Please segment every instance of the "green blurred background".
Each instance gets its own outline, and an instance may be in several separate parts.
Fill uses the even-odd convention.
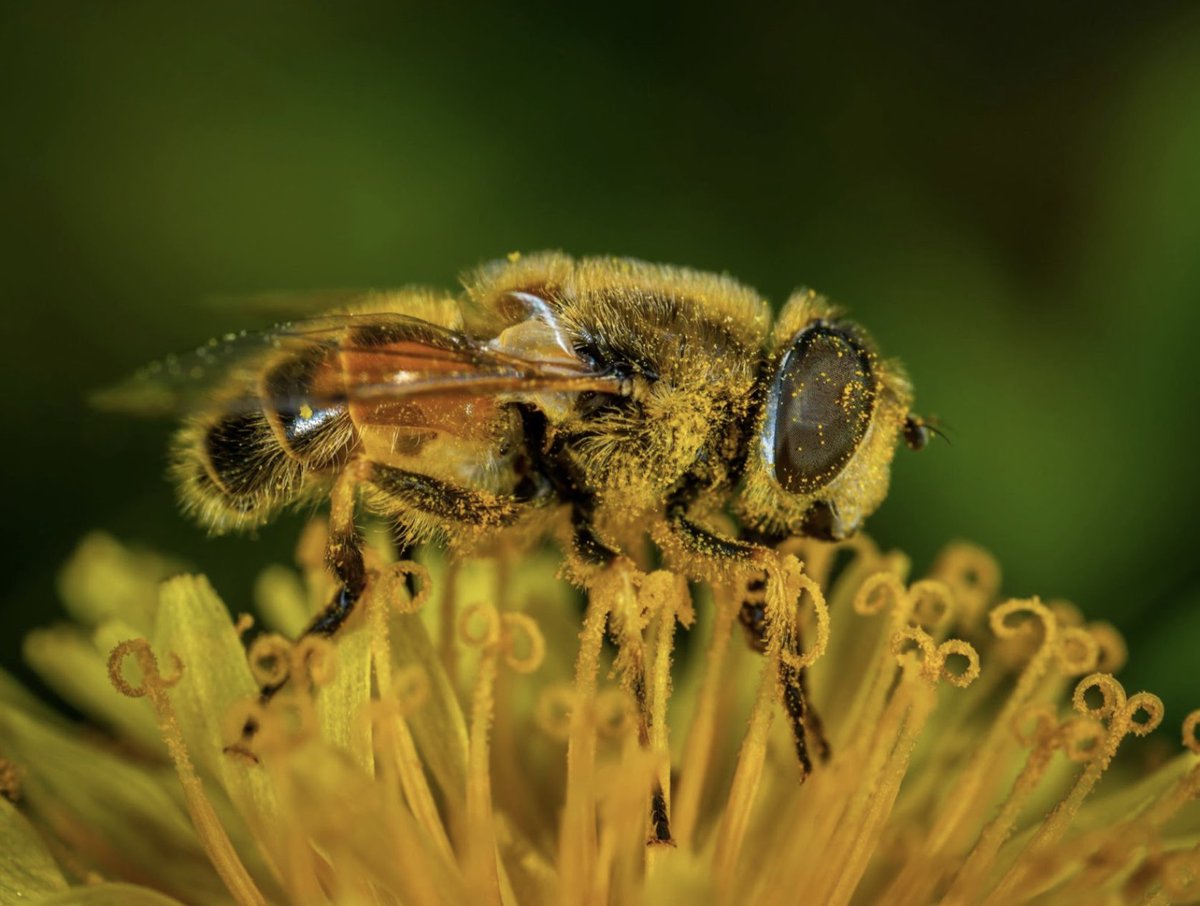
[[[1068,598],[1121,626],[1133,644],[1126,682],[1163,692],[1176,719],[1200,701],[1192,664],[1200,637],[1196,354],[1200,307],[1200,15],[1165,4],[934,4],[901,13],[884,5],[741,14],[613,2],[565,17],[561,3],[518,9],[298,3],[216,4],[4,2],[1,39],[3,268],[3,580],[0,660],[17,665],[21,632],[56,618],[55,572],[83,533],[96,527],[173,552],[211,575],[231,604],[244,610],[254,569],[289,554],[299,523],[285,519],[255,539],[208,539],[180,518],[162,474],[167,424],[129,422],[87,410],[85,394],[170,351],[185,350],[225,330],[263,326],[263,314],[205,298],[281,290],[453,283],[460,269],[516,249],[623,254],[731,272],[777,301],[807,283],[840,299],[913,374],[921,411],[941,415],[954,438],[919,455],[899,452],[891,497],[869,527],[884,544],[905,547],[923,567],[945,539],[970,537],[1000,556],[1009,592]]]

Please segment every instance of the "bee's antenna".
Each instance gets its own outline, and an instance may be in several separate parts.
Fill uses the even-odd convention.
[[[928,431],[945,442],[948,445],[953,446],[951,438],[946,426],[935,419],[926,422],[925,426]]]

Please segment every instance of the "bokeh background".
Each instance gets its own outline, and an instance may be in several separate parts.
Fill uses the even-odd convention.
[[[991,548],[1002,560],[1009,592],[1067,598],[1116,623],[1133,643],[1126,683],[1160,692],[1177,718],[1200,701],[1194,663],[1200,639],[1196,367],[1200,322],[1200,16],[1176,4],[1036,4],[822,5],[806,10],[738,13],[613,1],[566,16],[566,5],[421,8],[414,4],[5,3],[0,38],[3,352],[0,661],[19,672],[20,633],[57,617],[55,573],[84,532],[98,528],[166,550],[210,574],[232,606],[247,608],[252,575],[263,562],[288,559],[299,523],[285,519],[253,539],[209,539],[179,517],[162,473],[168,424],[128,421],[88,411],[85,396],[148,361],[232,329],[264,327],[264,314],[219,298],[267,291],[453,283],[461,269],[517,249],[623,254],[731,272],[777,301],[805,283],[839,298],[912,373],[921,410],[942,417],[954,443],[898,456],[891,497],[869,527],[882,543],[904,547],[924,567],[945,540],[964,536]]]

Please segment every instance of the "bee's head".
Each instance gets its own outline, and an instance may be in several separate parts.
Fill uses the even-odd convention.
[[[845,320],[814,292],[794,295],[778,318],[761,382],[761,403],[739,508],[744,521],[771,534],[788,533],[838,541],[852,535],[885,498],[894,448],[909,419],[910,387],[899,366],[881,359],[863,330]]]

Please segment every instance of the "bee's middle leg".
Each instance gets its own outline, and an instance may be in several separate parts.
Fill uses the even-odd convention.
[[[602,538],[597,527],[597,503],[590,495],[575,493],[571,495],[572,553],[589,567],[604,569],[611,567],[621,556],[620,550]],[[646,687],[646,665],[640,649],[630,650],[629,680],[637,715],[639,748],[650,751],[651,710]],[[652,785],[649,809],[651,832],[650,843],[674,845],[665,791],[657,778]],[[626,645],[638,646],[641,641],[635,638],[625,638],[623,633],[616,631],[610,616],[609,631],[611,640],[619,647]]]
[[[651,737],[652,717],[646,685],[647,675],[645,660],[640,649],[640,636],[632,639],[623,638],[621,633],[615,631],[610,621],[609,630],[611,639],[618,648],[628,645],[635,646],[628,669],[629,679],[636,709],[638,745],[645,752],[651,751]],[[651,834],[650,843],[673,845],[669,814],[665,792],[660,781],[655,779],[651,790],[650,813]]]

